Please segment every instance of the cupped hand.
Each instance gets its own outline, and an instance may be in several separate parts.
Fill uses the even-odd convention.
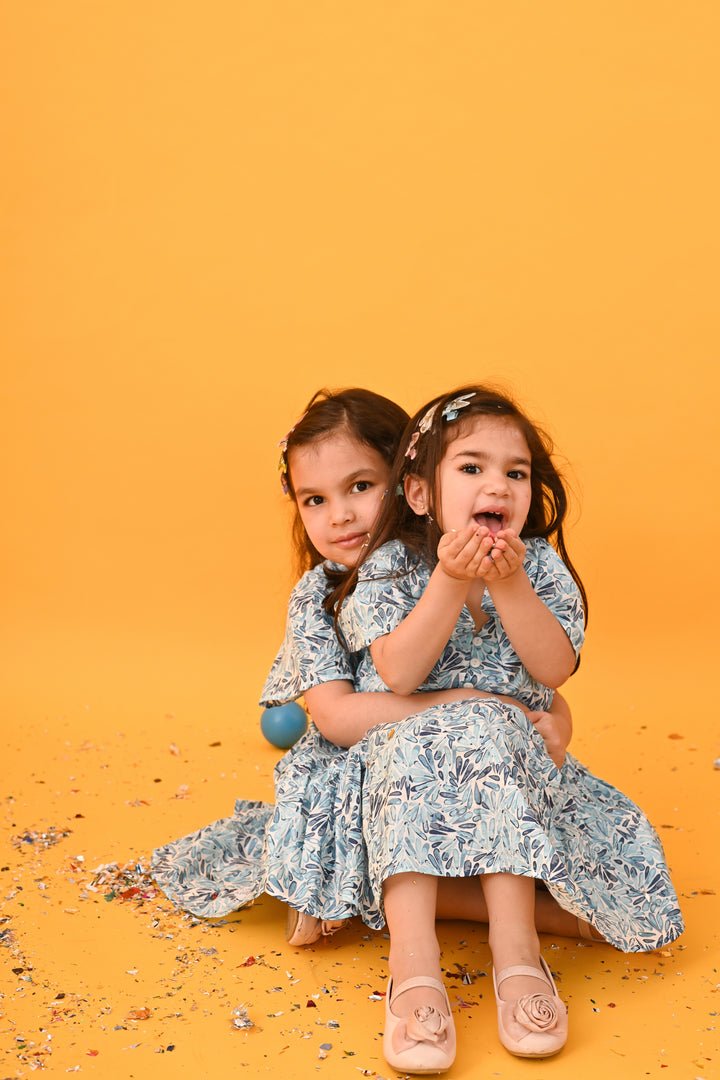
[[[514,530],[501,530],[495,537],[493,544],[485,560],[481,565],[479,574],[487,584],[507,579],[517,572],[522,567],[527,547]]]
[[[479,528],[474,526],[461,530],[448,532],[442,536],[437,549],[439,564],[448,576],[458,580],[471,581],[480,576],[480,569],[483,562],[487,562],[489,553],[493,546],[493,539],[488,529],[483,526]]]

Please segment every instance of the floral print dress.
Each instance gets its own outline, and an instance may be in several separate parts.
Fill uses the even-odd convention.
[[[625,951],[648,951],[673,940],[682,932],[683,922],[658,836],[640,809],[618,790],[596,777],[570,754],[559,771],[548,756],[542,739],[520,710],[495,700],[475,699],[422,709],[419,693],[418,713],[397,724],[380,724],[347,751],[329,742],[313,727],[279,762],[275,771],[276,806],[238,801],[235,815],[155,852],[153,867],[157,882],[182,906],[205,915],[230,910],[264,891],[318,917],[333,919],[358,914],[373,928],[383,927],[382,882],[392,874],[410,871],[446,876],[470,876],[503,871],[541,880],[564,908],[592,923],[606,940]],[[263,704],[278,704],[329,678],[352,678],[357,690],[384,690],[369,655],[370,642],[393,628],[418,601],[430,574],[394,541],[380,549],[363,567],[362,578],[340,617],[350,655],[339,648],[321,600],[325,587],[320,567],[304,576],[290,599],[287,635],[266,683]],[[532,708],[548,707],[553,692],[533,681],[513,651],[487,592],[482,607],[488,619],[477,633],[466,609],[424,689],[472,685],[518,698]],[[544,540],[530,540],[524,566],[535,588],[562,623],[577,653],[583,642],[582,606],[577,589],[563,562]]]

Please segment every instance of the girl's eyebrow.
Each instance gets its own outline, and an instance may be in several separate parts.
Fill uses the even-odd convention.
[[[371,467],[366,468],[360,468],[343,477],[338,478],[336,482],[340,485],[346,485],[351,484],[361,477],[367,477],[376,478],[376,470]],[[323,494],[318,488],[310,487],[296,489],[295,493],[297,497],[313,494]]]
[[[453,456],[456,458],[469,458],[484,461],[493,456],[489,453],[481,450],[460,450]],[[528,456],[518,456],[508,459],[510,465],[524,465],[531,468],[531,460]]]

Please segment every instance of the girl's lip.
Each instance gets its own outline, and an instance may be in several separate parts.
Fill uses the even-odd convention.
[[[356,534],[350,534],[340,537],[335,540],[335,544],[342,547],[351,546],[361,540],[367,535],[364,531]]]

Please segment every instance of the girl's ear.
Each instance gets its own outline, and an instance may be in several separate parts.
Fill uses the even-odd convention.
[[[427,515],[429,507],[428,488],[427,482],[418,476],[409,473],[404,480],[404,490],[406,501],[416,515],[421,516]]]

